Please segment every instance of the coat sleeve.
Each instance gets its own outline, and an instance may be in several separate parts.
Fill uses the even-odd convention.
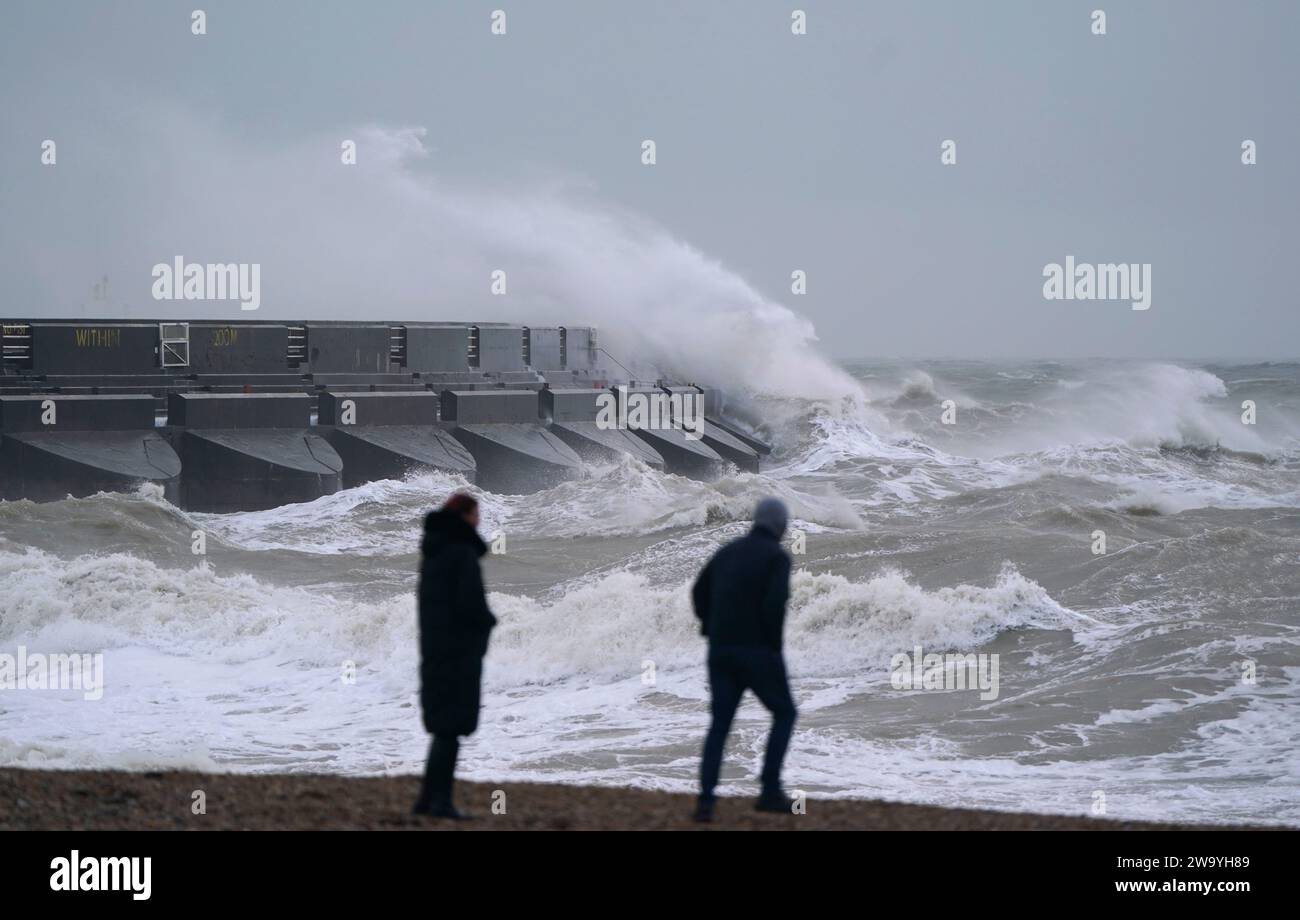
[[[456,588],[453,607],[457,621],[458,630],[477,639],[482,639],[485,648],[487,635],[496,624],[496,619],[491,613],[486,601],[486,594],[477,554],[469,547],[460,547],[457,563]]]
[[[782,638],[786,606],[789,594],[789,582],[791,567],[790,557],[783,551],[779,551],[773,559],[763,597],[761,620],[764,637],[770,646],[778,650],[782,649]]]
[[[710,597],[712,572],[714,560],[710,559],[698,576],[692,588],[692,602],[695,616],[700,620],[700,629],[701,635],[708,635],[708,624],[707,619]]]

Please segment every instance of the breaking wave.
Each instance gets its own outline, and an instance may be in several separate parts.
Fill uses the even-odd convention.
[[[269,657],[301,668],[332,667],[346,659],[377,670],[395,687],[415,685],[416,618],[413,590],[370,604],[317,589],[273,586],[248,575],[219,574],[210,567],[167,568],[126,553],[62,559],[35,549],[20,553],[0,552],[0,577],[14,589],[0,621],[0,644],[93,651],[139,646],[173,656],[236,664]],[[865,581],[799,571],[793,576],[786,639],[804,674],[840,674],[886,662],[891,655],[919,643],[932,649],[972,648],[1014,628],[1074,629],[1096,624],[1056,604],[1043,588],[1007,566],[987,588],[968,584],[925,591],[899,571],[887,571]],[[698,665],[700,642],[686,584],[656,587],[644,575],[618,571],[570,588],[550,601],[493,591],[488,599],[502,622],[494,636],[490,683],[498,689],[576,677],[614,681],[635,676],[648,658],[664,668]]]

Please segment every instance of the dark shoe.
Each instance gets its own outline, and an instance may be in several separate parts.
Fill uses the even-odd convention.
[[[755,805],[755,810],[760,812],[773,813],[793,814],[795,801],[783,792],[765,793],[759,796]]]
[[[714,814],[715,799],[701,797],[698,798],[692,820],[697,823],[712,823]]]

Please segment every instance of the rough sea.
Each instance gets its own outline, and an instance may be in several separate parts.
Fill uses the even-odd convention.
[[[693,790],[707,716],[703,645],[688,603],[689,583],[712,550],[745,531],[754,502],[768,493],[785,498],[801,540],[786,627],[786,653],[800,715],[786,768],[787,786],[822,795],[1078,814],[1163,820],[1300,824],[1300,365],[1164,361],[878,362],[845,364],[857,386],[837,401],[750,394],[735,406],[776,449],[760,474],[734,472],[708,484],[655,472],[632,461],[588,469],[585,478],[528,497],[481,493],[484,535],[505,534],[505,552],[484,560],[491,604],[500,621],[486,663],[483,726],[462,750],[462,776]],[[427,744],[418,717],[414,591],[422,516],[461,483],[439,474],[368,484],[309,503],[229,516],[182,513],[152,490],[47,503],[0,502],[0,651],[104,653],[104,698],[88,703],[78,691],[0,691],[0,766],[331,772],[360,775],[419,772]],[[891,685],[891,660],[922,650],[999,656],[999,692],[900,690]],[[766,734],[766,712],[747,696],[728,746],[723,793],[752,793]],[[191,553],[194,531],[207,534],[206,557]],[[1255,425],[1242,423],[1243,400],[1255,402]]]

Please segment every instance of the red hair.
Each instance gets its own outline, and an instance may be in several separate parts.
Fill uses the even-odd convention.
[[[462,492],[458,492],[451,495],[444,504],[443,510],[462,516],[472,513],[478,506],[477,500],[469,494]]]

